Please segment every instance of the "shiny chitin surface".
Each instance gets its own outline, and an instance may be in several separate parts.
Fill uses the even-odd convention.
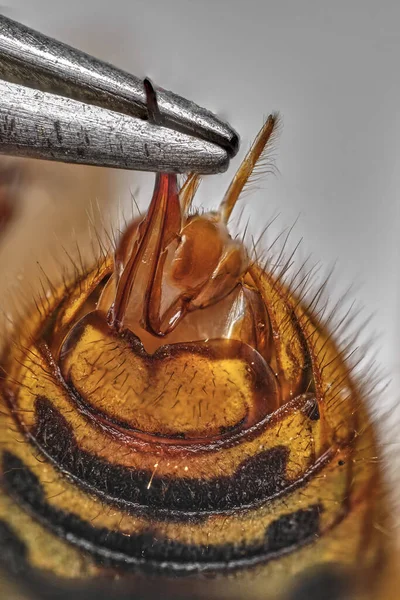
[[[82,164],[148,171],[163,171],[183,173],[193,170],[200,173],[213,173],[226,171],[230,160],[225,149],[210,142],[161,126],[96,106],[17,85],[0,81],[0,153],[10,155]]]
[[[357,593],[376,599],[389,547],[384,532],[388,525],[375,435],[365,409],[365,390],[353,378],[345,357],[349,348],[339,350],[331,334],[314,313],[318,294],[307,304],[296,278],[284,278],[292,258],[262,263],[251,258],[243,243],[229,234],[228,220],[239,194],[276,127],[276,116],[269,117],[217,211],[201,213],[190,207],[200,179],[193,174],[179,190],[175,175],[159,174],[148,212],[127,225],[113,256],[106,255],[90,270],[78,273],[62,287],[55,287],[21,323],[4,355],[0,424],[1,448],[0,542],[7,550],[1,561],[10,572],[23,573],[32,591],[63,598],[114,598],[197,598],[315,600],[328,589],[339,599]]]

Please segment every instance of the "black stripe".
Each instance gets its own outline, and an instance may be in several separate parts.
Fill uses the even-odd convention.
[[[191,478],[176,478],[165,476],[153,476],[151,488],[147,487],[152,474],[149,470],[136,470],[113,464],[79,448],[71,427],[66,420],[46,397],[38,397],[35,402],[36,426],[31,434],[42,450],[62,469],[68,472],[104,499],[111,498],[118,504],[136,511],[141,507],[156,510],[198,513],[214,511],[226,511],[267,499],[281,492],[291,483],[286,477],[286,470],[289,451],[285,446],[276,446],[243,461],[231,476],[223,476],[207,480]]]
[[[117,531],[95,527],[72,513],[63,511],[50,505],[46,500],[41,484],[35,474],[16,456],[6,450],[3,455],[3,482],[8,493],[22,506],[26,508],[59,536],[89,552],[103,565],[133,568],[140,566],[148,571],[170,570],[179,573],[238,568],[248,565],[266,561],[293,550],[313,539],[319,534],[319,518],[321,507],[317,505],[280,517],[266,529],[264,539],[260,542],[249,544],[196,545],[183,543],[157,535],[150,527],[145,533],[126,536]]]

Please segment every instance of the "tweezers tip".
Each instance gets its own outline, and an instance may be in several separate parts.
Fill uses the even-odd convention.
[[[228,153],[230,158],[233,158],[238,152],[240,145],[240,137],[238,133],[234,130],[232,128],[227,151]]]

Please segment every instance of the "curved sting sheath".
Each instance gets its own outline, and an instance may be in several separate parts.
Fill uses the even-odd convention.
[[[158,104],[162,122],[160,127],[147,122],[148,112],[143,81],[136,77],[5,17],[0,15],[0,78],[4,80],[0,84],[0,153],[87,164],[155,171],[214,173],[226,170],[230,158],[236,154],[239,146],[239,137],[233,129],[210,112],[171,92],[156,87]]]

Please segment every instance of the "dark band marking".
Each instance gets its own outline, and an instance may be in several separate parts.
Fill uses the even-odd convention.
[[[323,600],[343,600],[347,598],[353,598],[354,586],[355,582],[343,565],[331,563],[329,564],[316,566],[307,570],[297,577],[287,598],[287,600]]]
[[[315,510],[319,507],[313,507],[313,510],[299,510],[295,512],[281,516],[268,527],[266,535],[268,548],[272,551],[278,551],[293,545],[297,544],[299,537],[304,537],[309,538],[317,533],[315,526]]]
[[[286,477],[286,470],[289,451],[285,446],[276,446],[242,462],[233,475],[204,480],[191,478],[174,479],[166,476],[154,476],[149,490],[148,484],[152,474],[149,470],[135,470],[112,464],[86,451],[79,448],[71,427],[65,419],[46,397],[38,397],[35,402],[36,424],[32,436],[44,452],[62,469],[70,473],[92,491],[119,504],[128,505],[136,510],[141,507],[146,509],[196,513],[230,510],[269,498],[281,492],[290,484]]]
[[[0,565],[8,572],[14,574],[18,574],[25,571],[27,564],[27,549],[24,543],[7,523],[0,519]]]
[[[184,573],[233,569],[268,561],[295,550],[300,546],[313,540],[319,533],[319,518],[321,507],[317,505],[280,517],[267,528],[262,542],[247,544],[198,545],[181,543],[158,535],[149,528],[145,533],[135,534],[129,536],[104,528],[97,528],[72,513],[61,510],[52,506],[47,502],[39,479],[18,457],[7,451],[3,455],[3,479],[6,490],[14,499],[60,537],[88,552],[103,565],[130,568],[140,567],[149,571],[162,570]]]

